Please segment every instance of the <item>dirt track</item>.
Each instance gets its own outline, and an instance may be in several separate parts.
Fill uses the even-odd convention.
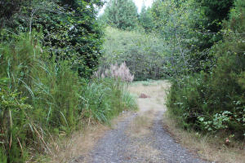
[[[135,94],[138,96],[142,93],[146,94],[150,98],[138,98],[139,111],[136,113],[125,113],[127,118],[125,118],[114,126],[113,129],[107,132],[102,139],[100,139],[94,149],[90,153],[88,157],[82,157],[74,162],[102,163],[149,163],[201,163],[205,162],[190,153],[175,141],[163,127],[162,121],[163,115],[166,110],[165,102],[166,92],[170,86],[168,82],[163,81],[161,82],[156,82],[146,86],[140,84],[134,85],[129,88],[131,93]]]

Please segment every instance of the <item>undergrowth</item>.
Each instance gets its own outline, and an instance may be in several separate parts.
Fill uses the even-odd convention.
[[[176,117],[172,115],[173,114],[168,111],[164,114],[163,123],[165,127],[171,134],[175,138],[176,142],[177,142],[186,147],[186,148],[196,152],[202,159],[211,161],[216,162],[239,163],[243,162],[244,158],[245,160],[244,149],[245,141],[243,141],[239,140],[232,136],[228,137],[229,142],[227,142],[227,138],[225,134],[221,132],[217,134],[207,133],[202,133],[197,131],[190,128],[186,131],[177,123],[175,119]]]
[[[245,48],[244,36],[245,25],[244,21],[245,7],[244,1],[237,0],[235,3],[235,7],[230,14],[230,20],[224,23],[226,27],[224,28],[223,33],[224,41],[221,41],[212,47],[210,51],[210,55],[213,55],[215,59],[215,64],[208,72],[204,72],[178,77],[174,80],[168,99],[168,105],[170,113],[176,118],[179,124],[185,128],[193,128],[196,130],[206,133],[214,133],[216,134],[221,133],[228,138],[233,137],[237,139],[244,140],[245,138],[245,82],[245,54],[244,56]]]
[[[0,50],[0,107],[0,162],[7,163],[24,162],[30,158],[30,155],[35,155],[35,153],[50,153],[51,151],[48,142],[50,135],[68,135],[73,131],[82,127],[90,123],[108,123],[110,119],[119,114],[122,110],[127,109],[136,108],[135,100],[125,91],[125,84],[119,80],[111,78],[105,78],[88,80],[79,77],[77,71],[71,69],[72,65],[69,61],[57,60],[46,51],[39,42],[40,35],[21,34],[18,38],[10,43],[0,43]],[[35,160],[34,156],[31,160]]]

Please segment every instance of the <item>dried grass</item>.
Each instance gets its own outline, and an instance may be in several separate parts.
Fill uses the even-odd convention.
[[[83,157],[85,158],[89,151],[93,149],[93,148],[97,142],[104,134],[109,128],[109,127],[99,124],[98,125],[90,126],[87,127],[81,131],[75,133],[70,136],[72,137],[68,137],[61,140],[57,143],[54,143],[52,146],[53,155],[49,157],[50,161],[48,162],[53,163],[64,163],[71,162],[76,159],[82,156]]]
[[[131,149],[127,151],[129,152],[125,154],[129,156],[132,151],[136,151],[134,157],[140,158],[144,158],[139,161],[141,163],[165,163],[165,161],[164,160],[159,158],[161,151],[158,150],[152,147],[151,142],[141,142],[135,141],[130,148]]]
[[[114,128],[114,125],[110,126],[106,126],[102,124],[96,124],[88,126],[82,130],[78,131],[74,133],[69,137],[60,139],[61,138],[57,138],[57,140],[52,140],[50,145],[53,155],[50,155],[45,158],[42,159],[37,161],[45,163],[47,162],[54,163],[70,163],[74,162],[78,160],[85,163],[86,162],[90,162],[89,152],[94,148],[97,143],[99,139],[101,139],[104,135],[109,129]],[[124,112],[126,113],[122,114],[116,118],[111,121],[111,124],[116,124],[121,121],[122,121],[130,114],[132,113],[128,112]]]
[[[219,137],[206,136],[202,136],[194,132],[188,132],[182,129],[178,128],[176,122],[170,118],[167,112],[166,112],[164,117],[163,122],[165,126],[175,138],[177,142],[188,148],[191,152],[196,153],[203,159],[210,160],[215,162],[228,163],[244,163],[245,157],[245,142],[236,142],[234,139],[228,148],[225,144],[225,139],[221,141]],[[163,81],[157,82],[159,83],[153,82],[149,86],[144,86],[144,83],[140,82],[134,82],[129,88],[130,92],[135,93],[133,94],[139,95],[143,93],[152,97],[149,99],[138,99],[139,107],[141,112],[146,111],[146,114],[140,116],[134,121],[129,130],[131,132],[131,136],[140,138],[144,135],[149,134],[150,131],[145,129],[149,126],[151,119],[147,116],[147,111],[152,109],[155,111],[165,108],[166,109],[164,105],[166,97],[166,93],[170,86],[169,82]],[[141,149],[147,148],[147,145]]]
[[[154,118],[154,111],[152,110],[150,110],[143,113],[138,113],[141,114],[137,116],[130,124],[128,128],[127,133],[129,136],[136,137],[140,137],[145,136],[151,133],[151,132],[150,128],[152,127]]]
[[[165,126],[171,133],[175,138],[177,142],[178,142],[189,149],[191,151],[198,154],[202,159],[208,160],[219,163],[244,163],[245,161],[245,150],[244,148],[245,142],[236,142],[234,139],[230,145],[231,146],[226,146],[225,143],[225,139],[221,139],[219,136],[213,137],[212,135],[206,136],[202,136],[196,132],[192,131],[188,132],[180,128],[178,128],[176,123],[173,119],[172,120],[166,112],[165,115],[163,119],[163,123]]]
[[[101,68],[96,72],[94,74],[95,77],[100,78],[110,77],[116,79],[120,79],[121,81],[128,82],[132,82],[134,79],[134,75],[131,74],[130,71],[125,62],[123,62],[119,67],[118,64],[112,65],[114,64],[110,65],[110,68],[105,70],[104,72]]]

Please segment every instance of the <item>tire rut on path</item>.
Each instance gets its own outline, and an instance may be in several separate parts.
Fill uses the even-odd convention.
[[[175,141],[163,127],[162,120],[162,119],[164,112],[160,112],[160,110],[157,114],[154,124],[153,130],[153,134],[156,139],[155,143],[154,144],[155,148],[161,151],[164,156],[164,159],[169,163],[205,163],[207,162],[197,158],[196,158],[189,152],[179,144],[175,142]]]
[[[158,163],[206,163],[206,162],[196,157],[183,147],[174,140],[167,131],[163,128],[163,124],[162,120],[164,112],[166,111],[166,107],[164,105],[165,101],[163,97],[166,97],[166,91],[169,87],[168,83],[164,82],[153,86],[134,86],[133,91],[131,89],[131,92],[140,94],[139,93],[143,91],[152,97],[151,98],[145,99],[138,99],[139,107],[139,113],[126,113],[129,114],[127,118],[117,124],[114,129],[111,130],[106,133],[103,138],[99,140],[93,151],[90,152],[88,159],[84,160],[83,158],[80,162],[95,163]],[[150,110],[154,110],[156,114],[153,118],[153,124],[149,129],[151,133],[142,137],[136,138],[131,137],[127,134],[129,126],[140,113],[146,113]],[[147,146],[147,148],[142,150],[142,149]]]

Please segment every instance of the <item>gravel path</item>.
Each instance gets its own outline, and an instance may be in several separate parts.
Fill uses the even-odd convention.
[[[162,120],[165,109],[163,104],[161,100],[159,101],[158,97],[166,96],[163,89],[167,89],[166,83],[163,83],[163,85],[158,85],[154,87],[150,86],[145,87],[143,84],[141,88],[134,88],[138,91],[143,91],[147,93],[151,96],[151,98],[145,99],[139,99],[138,101],[140,109],[139,114],[135,113],[131,113],[127,118],[120,122],[111,130],[107,132],[102,139],[100,139],[93,151],[89,154],[89,160],[80,162],[97,163],[204,163],[206,162],[198,158],[197,158],[175,141],[163,127]],[[154,108],[156,114],[154,114],[153,119],[153,125],[147,130],[150,130],[150,134],[135,138],[128,135],[128,128],[130,127],[130,123],[133,122],[140,113]]]
[[[204,163],[207,162],[197,158],[196,158],[185,149],[186,148],[181,147],[181,145],[177,143],[175,143],[174,139],[170,136],[168,132],[161,126],[163,126],[162,121],[163,113],[165,112],[158,112],[157,116],[154,123],[153,132],[154,136],[156,139],[155,144],[154,142],[154,147],[159,150],[162,151],[163,156],[164,154],[164,159],[169,163]]]
[[[96,147],[92,153],[92,154],[93,161],[90,162],[94,163],[120,163],[125,162],[125,159],[124,154],[126,150],[126,145],[130,143],[130,139],[128,137],[125,132],[127,127],[131,121],[135,118],[136,114],[132,115],[125,120],[117,124],[114,129],[110,131],[98,142],[98,146]]]
[[[206,163],[203,160],[196,158],[184,148],[179,144],[175,143],[174,139],[170,136],[168,132],[163,129],[162,121],[161,119],[163,116],[163,112],[158,112],[152,128],[153,134],[147,138],[143,138],[142,140],[135,140],[127,136],[126,131],[129,124],[137,115],[133,115],[118,124],[116,129],[110,131],[98,142],[98,146],[91,152],[92,159],[91,163],[140,163],[144,162],[165,163]],[[155,157],[149,160],[149,158],[144,158],[144,155],[140,155],[140,158],[137,151],[141,147],[136,145],[134,141],[141,141],[149,143],[150,141],[154,150],[161,151]],[[150,150],[145,152],[151,152]]]

